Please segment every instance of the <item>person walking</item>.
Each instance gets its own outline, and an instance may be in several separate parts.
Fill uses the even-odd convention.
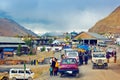
[[[106,54],[107,61],[109,64],[110,55],[108,51]]]
[[[52,62],[51,66],[53,69],[53,75],[55,75],[55,71],[54,73],[55,69],[55,63],[56,65],[55,57],[52,58]]]
[[[54,76],[57,76],[59,64],[56,58],[55,62],[56,60],[54,72]]]
[[[89,64],[88,63],[88,55],[85,51],[84,56],[84,57],[85,65]]]
[[[53,70],[52,65],[50,65],[49,72],[50,72],[50,76],[53,76]]]
[[[79,65],[83,65],[83,53],[79,52]]]

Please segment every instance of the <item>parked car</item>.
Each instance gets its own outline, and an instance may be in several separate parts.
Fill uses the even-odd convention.
[[[66,58],[74,58],[78,61],[76,62],[79,62],[79,54],[77,50],[69,49],[65,50],[65,54],[64,52]]]
[[[59,68],[59,73],[60,77],[64,75],[65,74],[71,74],[77,76],[75,77],[79,77],[79,70],[77,60],[74,58],[67,58],[63,59],[60,63]]]
[[[25,69],[17,68],[12,68],[11,70],[10,68],[9,75],[9,79],[15,80],[18,79],[24,79],[33,80],[34,76],[34,73],[29,69],[23,70]]]

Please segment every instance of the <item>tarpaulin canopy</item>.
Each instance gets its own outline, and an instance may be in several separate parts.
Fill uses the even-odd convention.
[[[72,47],[69,45],[67,46],[62,47],[65,49],[68,49]]]
[[[89,46],[87,45],[79,45],[76,47],[87,51],[89,50]]]
[[[7,51],[11,52],[15,50],[12,48],[4,48],[3,51]]]

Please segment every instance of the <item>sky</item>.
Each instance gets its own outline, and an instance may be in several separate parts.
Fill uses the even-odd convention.
[[[21,25],[30,30],[38,34],[40,33],[51,32],[66,32],[77,31],[75,32],[87,31],[87,30],[95,25],[95,23],[104,18],[108,16],[113,10],[119,6],[120,6],[120,0],[0,0],[0,17],[4,17],[9,18],[14,20]]]

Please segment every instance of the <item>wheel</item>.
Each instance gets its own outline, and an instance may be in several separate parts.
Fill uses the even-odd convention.
[[[92,69],[95,69],[95,66],[92,66]]]
[[[61,73],[57,74],[61,77],[64,75]]]
[[[16,80],[15,76],[14,78],[13,76],[12,80]]]
[[[33,80],[30,76],[28,79],[29,80]]]
[[[79,78],[79,74],[78,72],[75,76],[78,78]]]
[[[5,76],[0,80],[9,80],[9,78]]]

